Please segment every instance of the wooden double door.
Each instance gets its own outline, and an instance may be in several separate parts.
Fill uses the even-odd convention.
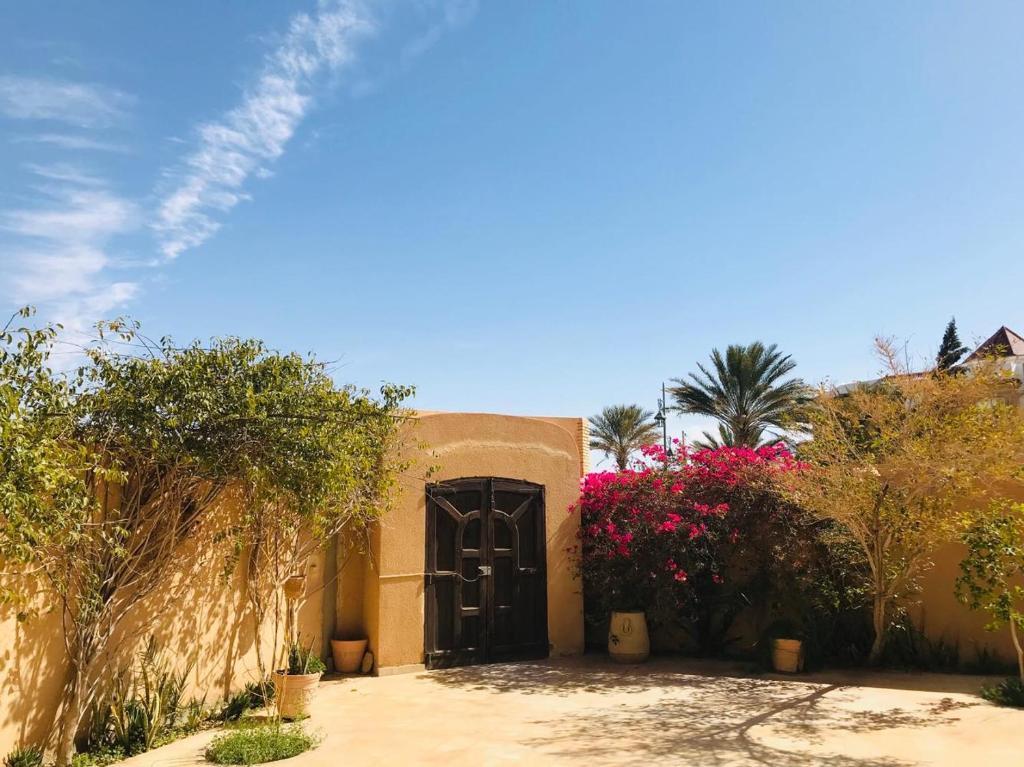
[[[427,489],[426,510],[425,656],[428,668],[539,658],[548,656],[545,514],[544,487],[527,482],[498,478],[467,478],[430,485]]]

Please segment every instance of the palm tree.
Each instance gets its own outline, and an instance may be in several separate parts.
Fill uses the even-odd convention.
[[[718,423],[718,436],[708,432],[703,432],[703,437],[692,441],[692,446],[697,449],[709,449],[713,450],[725,446],[736,445],[735,437],[731,429],[723,423]],[[758,444],[760,444],[760,434],[758,437]]]
[[[652,412],[643,410],[639,405],[617,405],[605,407],[599,415],[592,416],[588,419],[590,424],[590,448],[604,452],[606,456],[613,456],[620,471],[626,470],[631,453],[642,446],[657,441],[659,434]]]
[[[690,373],[687,379],[672,379],[677,385],[670,390],[678,411],[709,416],[720,422],[718,438],[705,432],[702,446],[713,447],[723,444],[756,447],[762,444],[767,429],[773,427],[782,430],[799,429],[805,422],[804,409],[809,400],[809,391],[799,378],[782,379],[794,369],[796,364],[789,355],[783,355],[774,344],[766,348],[760,341],[747,345],[728,345],[724,357],[716,348],[711,353],[712,372],[698,362],[699,373]]]

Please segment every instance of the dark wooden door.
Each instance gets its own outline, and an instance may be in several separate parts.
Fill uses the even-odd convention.
[[[544,515],[544,488],[527,482],[495,478],[469,478],[440,483],[427,487],[425,619],[426,666],[430,668],[548,657]]]

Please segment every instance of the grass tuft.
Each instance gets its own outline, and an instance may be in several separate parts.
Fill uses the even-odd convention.
[[[220,764],[230,764],[247,765],[264,763],[289,758],[305,752],[317,744],[318,738],[305,732],[299,725],[284,726],[275,723],[240,728],[214,739],[206,749],[205,756],[208,761]]]

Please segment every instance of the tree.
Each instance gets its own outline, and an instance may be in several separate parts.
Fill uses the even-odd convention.
[[[653,443],[659,438],[658,428],[653,419],[653,413],[634,405],[617,405],[605,407],[600,414],[589,418],[590,428],[590,448],[601,451],[614,458],[620,471],[626,469],[631,454],[642,446]]]
[[[1016,395],[1017,383],[990,361],[983,361],[966,376],[941,372],[913,374],[903,368],[891,343],[882,339],[875,342],[889,374],[878,382],[858,386],[844,394],[823,387],[809,412],[812,438],[800,446],[800,456],[811,465],[796,477],[800,502],[816,513],[839,523],[844,533],[862,549],[868,564],[874,638],[869,658],[874,663],[881,657],[893,605],[914,591],[918,576],[930,566],[930,556],[939,544],[956,539],[961,523],[958,511],[973,508],[1002,482],[1020,473],[1024,426],[1019,410],[1007,400]]]
[[[337,390],[321,370],[299,367],[294,370],[295,392],[281,392],[291,414],[290,434],[281,441],[268,434],[267,439],[284,447],[289,457],[288,481],[268,481],[259,473],[243,480],[245,520],[235,546],[245,552],[243,563],[248,584],[247,595],[255,623],[257,666],[262,677],[268,672],[261,642],[263,624],[271,604],[281,605],[289,578],[305,575],[309,558],[344,530],[356,537],[387,512],[399,472],[409,467],[401,458],[397,432],[405,417],[400,403],[413,393],[410,387],[384,385],[376,399],[350,388]],[[296,642],[294,615],[303,596],[292,599],[287,625],[292,633],[288,641]],[[268,656],[275,663],[281,660],[276,643]]]
[[[1003,501],[993,503],[989,513],[967,528],[962,539],[968,551],[960,566],[961,572],[956,584],[957,597],[972,609],[983,609],[992,619],[986,628],[996,630],[1008,625],[1017,657],[1019,678],[1024,684],[1024,588],[1021,584],[1024,579],[1024,504],[1014,504]]]
[[[954,366],[968,350],[960,341],[956,326],[955,318],[951,318],[945,329],[940,347],[936,357],[936,368],[940,370],[948,370]]]
[[[15,441],[4,441],[0,493],[14,501],[0,528],[0,556],[21,568],[23,599],[31,576],[42,580],[61,610],[70,669],[57,746],[57,765],[68,765],[83,715],[97,691],[100,658],[139,637],[144,629],[126,621],[145,599],[176,599],[189,584],[189,574],[231,537],[220,535],[218,510],[237,489],[246,504],[273,502],[287,519],[300,518],[314,533],[337,528],[340,517],[355,523],[380,513],[370,497],[387,489],[396,406],[409,390],[387,386],[380,401],[349,387],[339,388],[316,359],[270,351],[259,341],[228,338],[178,347],[168,338],[155,342],[139,334],[137,326],[118,321],[98,325],[98,338],[84,349],[85,363],[72,375],[53,374],[47,364],[60,328],[24,329],[0,337],[0,363],[3,416]],[[259,538],[249,530],[255,516],[243,507],[239,537],[248,542]],[[187,543],[198,552],[193,560],[178,556]],[[26,465],[35,456],[43,459],[39,468]]]
[[[706,433],[703,446],[712,448],[721,444],[752,447],[761,445],[767,428],[789,430],[800,427],[804,420],[803,411],[808,398],[807,388],[801,380],[794,378],[783,380],[797,366],[789,355],[783,355],[774,344],[766,347],[759,341],[747,346],[729,345],[724,356],[715,348],[711,355],[711,370],[698,362],[699,373],[689,373],[688,379],[672,379],[677,385],[670,390],[679,412],[709,416],[719,421],[719,438]]]

